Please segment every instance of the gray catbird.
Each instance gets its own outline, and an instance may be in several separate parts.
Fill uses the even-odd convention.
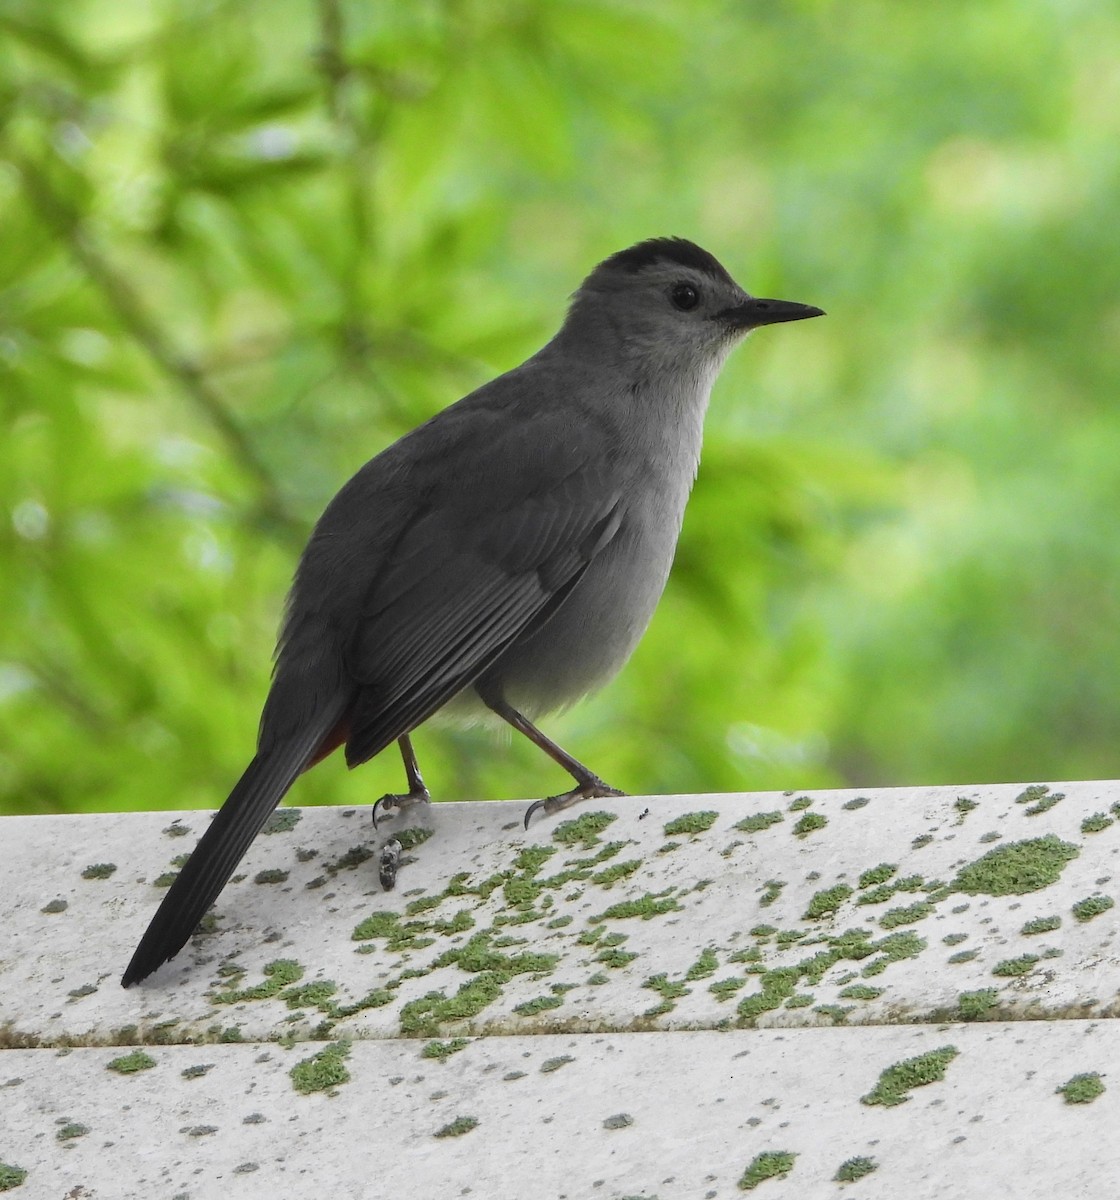
[[[564,706],[606,682],[621,668],[643,633],[666,583],[700,454],[703,419],[714,380],[733,345],[757,326],[823,315],[819,308],[747,295],[713,256],[687,240],[657,237],[615,254],[597,266],[578,289],[560,332],[533,357],[438,414],[372,459],[337,493],[318,522],[298,565],[280,633],[274,679],[262,713],[257,752],[166,895],[122,976],[126,987],[143,979],[180,951],[297,775],[342,745],[350,768],[399,742],[410,790],[377,802],[388,810],[428,798],[408,735],[440,709],[495,713],[533,741],[573,777],[575,788],[532,805],[550,814],[585,798],[621,795],[539,731],[528,718]]]

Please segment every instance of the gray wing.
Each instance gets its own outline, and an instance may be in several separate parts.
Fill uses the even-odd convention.
[[[473,487],[461,481],[417,515],[370,586],[346,660],[349,673],[362,687],[351,716],[346,752],[349,765],[362,762],[423,721],[486,670],[514,640],[540,626],[572,592],[592,560],[615,535],[623,518],[617,484],[602,467],[587,465],[603,456],[570,435],[535,447],[528,459],[507,439],[479,465],[487,474],[474,476]]]

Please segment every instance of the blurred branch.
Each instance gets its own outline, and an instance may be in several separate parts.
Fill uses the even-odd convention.
[[[178,352],[158,324],[150,317],[134,287],[93,242],[80,217],[57,194],[42,170],[34,163],[15,153],[8,153],[9,160],[16,166],[39,215],[59,236],[122,325],[167,377],[172,379],[221,436],[241,469],[256,483],[259,493],[259,517],[278,528],[289,538],[302,537],[304,531],[301,523],[288,511],[277,481],[248,436],[196,361]]]

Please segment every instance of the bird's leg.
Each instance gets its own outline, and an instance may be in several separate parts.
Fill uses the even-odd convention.
[[[519,712],[502,700],[486,699],[492,710],[541,749],[573,777],[577,786],[565,793],[533,802],[526,811],[524,822],[527,829],[533,815],[539,810],[550,816],[585,799],[622,796],[626,793],[610,786],[543,733]]]
[[[430,803],[430,795],[421,776],[409,736],[405,734],[397,740],[402,755],[409,789],[407,793],[383,795],[373,806],[372,815],[373,823],[376,830],[379,807],[383,816],[390,817],[404,809],[418,803]]]

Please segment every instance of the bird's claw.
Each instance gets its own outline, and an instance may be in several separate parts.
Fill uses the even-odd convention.
[[[418,790],[402,794],[385,794],[376,801],[372,809],[371,816],[374,829],[378,829],[378,810],[381,809],[383,819],[390,819],[406,808],[416,804],[430,802],[430,795],[426,787]]]
[[[524,829],[528,829],[531,819],[538,811],[542,811],[547,815],[552,815],[584,800],[596,798],[623,797],[627,793],[607,785],[600,779],[594,778],[566,793],[552,796],[533,802],[526,811],[524,818]]]

